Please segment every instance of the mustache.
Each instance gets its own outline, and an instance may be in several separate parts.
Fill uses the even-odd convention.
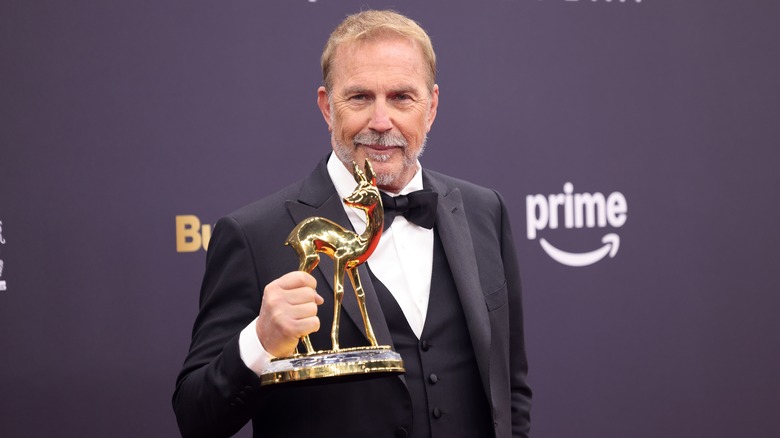
[[[368,145],[377,145],[387,147],[400,147],[404,148],[408,147],[408,143],[404,137],[399,134],[369,132],[357,134],[352,141],[354,146],[358,144],[358,143]]]

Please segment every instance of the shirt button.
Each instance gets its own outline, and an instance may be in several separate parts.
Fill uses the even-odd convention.
[[[439,418],[443,415],[442,414],[441,410],[438,407],[433,409],[433,414],[434,418]]]
[[[438,377],[436,374],[432,373],[431,375],[430,373],[429,379],[430,383],[435,384],[438,382]]]
[[[420,343],[420,347],[422,351],[428,351],[430,347],[429,343],[425,340],[422,340]]]

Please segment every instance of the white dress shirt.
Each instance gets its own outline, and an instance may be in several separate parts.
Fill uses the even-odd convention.
[[[430,293],[433,257],[434,232],[409,222],[402,216],[397,216],[391,226],[383,232],[379,244],[367,262],[372,272],[389,290],[399,305],[415,335],[420,339],[425,321]],[[241,358],[247,366],[259,375],[273,357],[265,351],[257,337],[254,320],[240,333],[239,346]],[[327,170],[339,196],[343,199],[353,192],[357,185],[351,173],[332,153],[327,164]],[[355,231],[359,234],[364,233],[366,226],[366,217],[362,211],[344,205],[347,216]],[[398,193],[386,192],[391,195],[404,195],[423,188],[421,167],[418,161],[417,166],[418,170],[410,182]],[[365,283],[371,279],[360,279]]]

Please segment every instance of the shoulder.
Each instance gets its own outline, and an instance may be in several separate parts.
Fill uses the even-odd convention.
[[[297,182],[278,191],[240,208],[220,218],[215,225],[213,230],[212,239],[215,243],[222,242],[244,242],[253,247],[283,242],[284,238],[294,224],[288,210],[285,206],[288,201],[297,199],[301,184]]]
[[[291,219],[286,205],[291,202],[296,202],[316,206],[325,201],[335,190],[326,169],[327,155],[317,165],[306,177],[252,203],[238,209],[227,215],[224,219],[230,219],[240,224],[273,223],[277,221]]]
[[[472,231],[480,235],[488,235],[495,234],[505,226],[508,218],[504,200],[496,190],[434,171],[425,170],[424,177],[429,183],[431,188],[440,193],[440,202],[444,202],[450,208],[461,208]]]
[[[503,203],[501,196],[496,190],[438,172],[426,169],[423,176],[430,182],[431,186],[439,186],[434,188],[445,196],[454,190],[458,190],[465,205],[478,205],[484,207],[500,208]]]
[[[278,191],[260,199],[242,207],[226,215],[223,219],[230,219],[240,224],[248,224],[258,222],[265,222],[279,217],[288,215],[287,211],[284,207],[287,202],[297,199],[301,189],[302,181],[298,181]]]

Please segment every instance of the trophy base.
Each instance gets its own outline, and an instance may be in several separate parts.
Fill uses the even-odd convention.
[[[303,354],[290,357],[273,359],[261,376],[261,385],[264,386],[273,384],[343,376],[371,374],[375,373],[394,374],[404,373],[403,362],[399,354],[391,350],[389,346],[381,346],[377,347],[363,347],[347,348],[336,351],[321,351],[311,354]]]

